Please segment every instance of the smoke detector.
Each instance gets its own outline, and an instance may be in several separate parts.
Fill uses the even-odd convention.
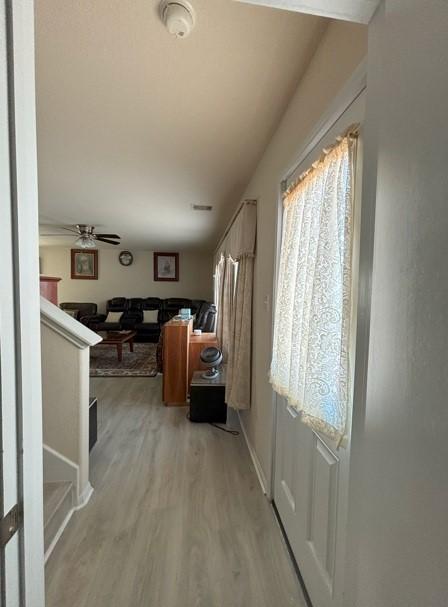
[[[195,15],[194,10],[190,3],[185,0],[163,0],[160,4],[160,16],[169,33],[179,38],[184,38],[188,36],[194,28],[195,22]]]

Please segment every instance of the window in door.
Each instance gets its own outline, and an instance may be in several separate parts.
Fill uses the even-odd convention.
[[[284,217],[274,324],[273,350],[270,379],[275,391],[287,399],[289,405],[301,412],[301,419],[305,424],[331,438],[340,441],[346,433],[347,413],[350,397],[350,363],[349,359],[351,316],[353,219],[354,172],[358,130],[356,126],[350,128],[335,144],[325,150],[320,159],[289,188],[284,197]]]

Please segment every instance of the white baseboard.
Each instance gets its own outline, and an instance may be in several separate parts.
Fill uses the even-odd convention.
[[[54,549],[57,543],[61,537],[71,518],[75,512],[85,507],[89,502],[94,490],[91,484],[88,483],[79,499],[78,504],[72,507],[67,514],[58,531],[49,546],[45,553],[44,558],[44,562],[46,563]],[[77,490],[73,487],[72,491],[74,492]]]
[[[256,453],[249,439],[243,422],[239,410],[238,415],[240,425],[246,444],[254,466],[260,485],[264,495],[270,500],[271,498],[271,494],[267,487],[269,486],[260,462]]]
[[[67,514],[58,531],[45,552],[44,559],[44,563],[46,563],[54,549],[57,543],[61,537],[71,518],[75,510],[74,508],[71,508]]]
[[[90,482],[88,482],[81,495],[79,496],[77,505],[74,506],[74,510],[78,511],[79,510],[85,507],[88,503],[89,502],[94,490]]]

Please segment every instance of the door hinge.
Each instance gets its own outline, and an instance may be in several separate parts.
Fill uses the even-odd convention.
[[[0,520],[0,548],[3,549],[19,529],[22,525],[23,521],[23,510],[21,505],[17,504]]]

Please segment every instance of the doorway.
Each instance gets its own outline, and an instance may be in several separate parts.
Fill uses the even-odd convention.
[[[314,607],[343,607],[348,495],[348,487],[350,471],[350,418],[348,424],[347,440],[338,448],[336,442],[303,424],[299,412],[288,404],[285,398],[277,396],[276,407],[274,466],[274,502],[294,556]],[[336,121],[327,128],[288,180],[291,183],[317,160],[322,150],[332,142],[353,123],[363,123],[365,108],[365,89],[355,96]],[[355,169],[355,190],[353,210],[354,225],[353,234],[351,316],[350,347],[350,361],[354,361],[356,337],[356,314],[361,202],[362,132],[358,144],[357,163]],[[354,369],[351,365],[351,401],[353,404],[353,389]]]

